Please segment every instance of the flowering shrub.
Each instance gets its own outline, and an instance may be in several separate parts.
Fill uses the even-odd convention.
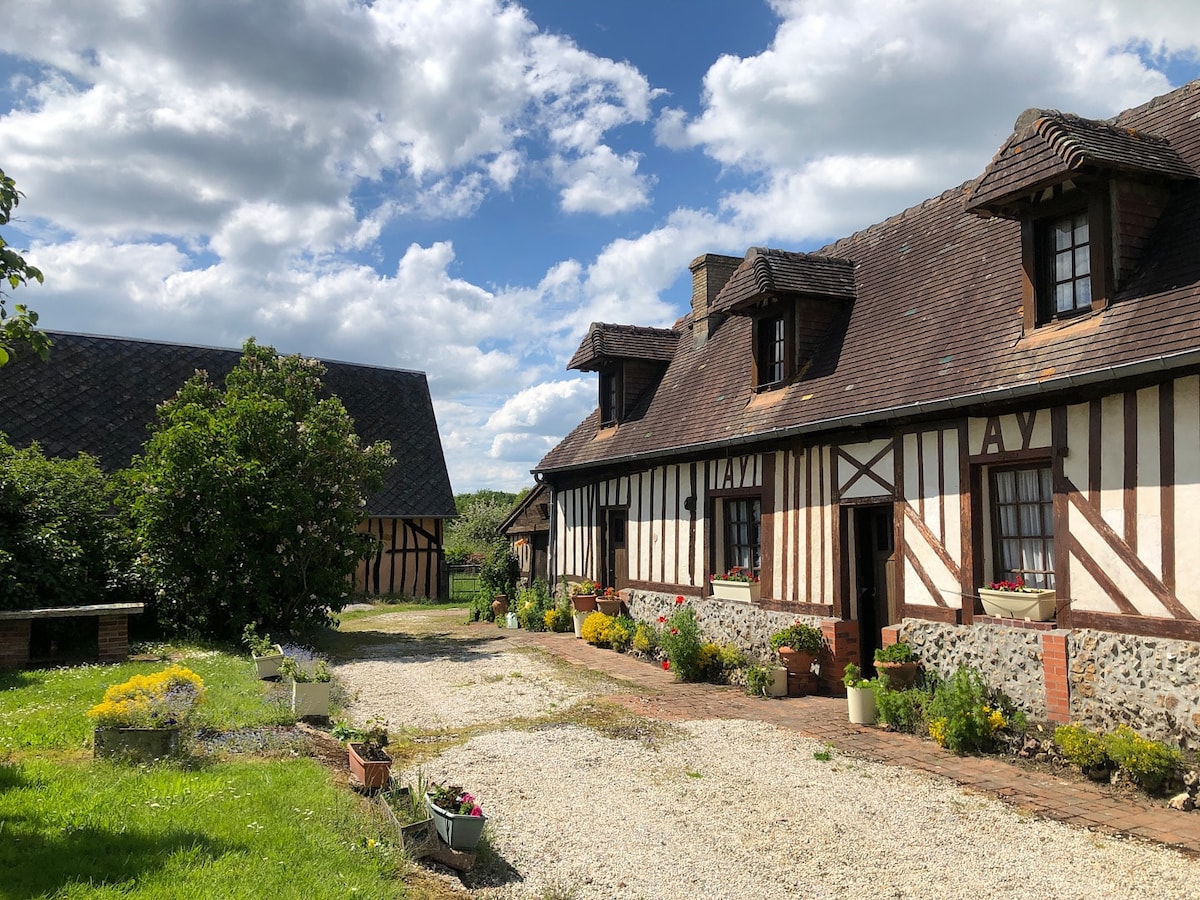
[[[1109,757],[1128,775],[1148,791],[1156,793],[1180,765],[1181,757],[1179,750],[1141,736],[1127,725],[1123,724],[1104,738],[1105,748]]]
[[[1107,776],[1112,767],[1112,761],[1108,755],[1103,736],[1079,724],[1069,724],[1056,727],[1052,740],[1066,758],[1078,766],[1086,774]]]
[[[619,652],[625,652],[631,647],[636,627],[634,622],[629,616],[619,615],[612,619],[607,635],[610,647]]]
[[[704,668],[701,659],[701,646],[700,632],[694,608],[684,605],[683,597],[677,597],[675,610],[665,623],[661,645],[677,678],[682,681],[698,681],[704,677]]]
[[[1012,724],[1019,729],[1024,729],[1024,717],[1003,693],[990,691],[977,670],[965,666],[959,668],[952,677],[939,684],[925,711],[930,736],[940,745],[957,753],[980,752],[993,749],[997,734]]]
[[[430,799],[434,805],[449,813],[459,815],[482,816],[483,812],[476,798],[459,786],[446,786],[438,784],[434,784],[429,787],[428,792]]]
[[[100,727],[160,728],[183,724],[195,705],[203,701],[204,687],[202,679],[189,669],[176,665],[151,675],[135,675],[127,681],[110,687],[106,690],[102,702],[88,710],[87,715]]]
[[[648,623],[642,622],[637,624],[632,640],[632,649],[644,654],[653,654],[658,648],[661,641],[661,636],[658,628]],[[665,617],[660,617],[661,622],[665,622]]]
[[[733,581],[747,583],[759,583],[759,577],[752,570],[741,567],[734,567],[723,574],[719,575],[713,575],[709,580]]]
[[[588,643],[602,647],[609,646],[610,642],[609,632],[613,621],[612,617],[600,612],[593,612],[584,620],[581,630],[581,638]]]

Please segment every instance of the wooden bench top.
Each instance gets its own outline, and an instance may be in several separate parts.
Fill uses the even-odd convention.
[[[61,607],[0,611],[0,620],[18,619],[68,618],[72,617],[106,615],[125,613],[130,615],[144,612],[144,603],[125,603],[99,604],[74,607]]]

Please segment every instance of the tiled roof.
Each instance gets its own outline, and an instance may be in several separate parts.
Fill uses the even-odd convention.
[[[762,299],[799,295],[855,299],[854,264],[849,260],[808,253],[802,253],[763,248],[752,248],[713,302],[713,312],[737,312]]]
[[[666,363],[672,359],[678,337],[674,330],[604,323],[592,323],[579,347],[567,365],[567,369],[596,370],[605,360],[632,359]]]
[[[1021,224],[1005,218],[981,218],[963,210],[965,184],[820,250],[820,254],[854,260],[856,294],[845,329],[833,335],[826,349],[836,364],[815,366],[818,375],[763,394],[752,393],[751,319],[736,315],[719,324],[699,349],[691,339],[682,340],[657,389],[637,421],[606,430],[600,441],[595,411],[541,461],[536,470],[550,473],[645,459],[676,458],[810,434],[841,439],[859,426],[878,426],[980,408],[990,400],[1025,398],[1025,403],[1050,404],[1066,390],[1111,383],[1120,375],[1200,365],[1200,182],[1176,183],[1170,200],[1135,270],[1106,309],[1022,333]],[[1187,166],[1200,169],[1200,85],[1199,81],[1116,117],[1113,127],[1163,136]]]
[[[1180,157],[1166,138],[1139,129],[1052,111],[1030,110],[1017,120],[1015,131],[967,193],[966,208],[970,211],[990,211],[1003,215],[1007,201],[1059,181],[1086,167],[1144,177],[1153,176],[1175,180],[1194,180],[1197,176],[1196,170]]]
[[[198,369],[207,371],[211,380],[219,385],[240,357],[240,351],[52,332],[53,346],[46,364],[25,351],[0,370],[0,428],[15,446],[24,446],[36,440],[48,455],[72,457],[82,450],[98,458],[106,471],[125,467],[144,444],[158,404],[170,398]],[[355,422],[355,431],[366,444],[388,439],[397,462],[386,474],[383,487],[369,499],[367,510],[373,516],[454,517],[455,507],[425,374],[418,372],[324,361],[327,371],[322,380],[328,392],[339,397]]]

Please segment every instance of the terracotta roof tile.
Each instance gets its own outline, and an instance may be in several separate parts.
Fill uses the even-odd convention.
[[[17,447],[37,441],[50,456],[71,457],[82,451],[97,457],[108,472],[124,467],[143,447],[158,404],[170,398],[198,370],[205,370],[213,382],[219,384],[241,356],[240,351],[75,334],[51,333],[53,346],[46,364],[25,351],[0,370],[0,428]],[[388,439],[397,462],[386,474],[383,487],[368,500],[368,511],[375,516],[450,517],[456,512],[426,378],[419,372],[325,361],[326,373],[321,379],[328,392],[339,397],[354,420],[355,431],[366,444]]]
[[[855,295],[854,264],[849,260],[809,253],[802,253],[764,248],[752,248],[714,300],[713,312],[736,312],[747,308],[761,299],[793,295],[799,295],[853,299]]]
[[[631,359],[665,363],[670,361],[673,355],[678,336],[675,330],[626,325],[611,324],[595,322],[590,327],[581,344],[567,365],[567,369],[595,370],[608,360]]]

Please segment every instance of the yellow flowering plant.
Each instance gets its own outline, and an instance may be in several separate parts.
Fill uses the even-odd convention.
[[[174,665],[160,672],[148,675],[136,675],[125,682],[110,686],[105,692],[102,702],[88,710],[87,714],[98,727],[156,728],[182,725],[194,707],[203,701],[205,690],[201,677],[184,666]]]

